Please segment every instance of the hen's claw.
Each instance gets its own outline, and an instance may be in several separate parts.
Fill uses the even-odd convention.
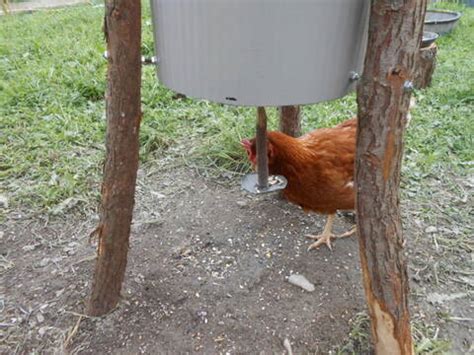
[[[336,236],[331,233],[324,233],[320,235],[307,235],[305,236],[309,238],[317,241],[313,243],[306,249],[309,251],[317,248],[323,244],[326,244],[328,248],[332,251],[331,240],[331,238],[335,238]]]
[[[318,235],[307,235],[305,236],[311,239],[317,240],[317,241],[313,243],[308,247],[308,251],[318,248],[321,244],[326,244],[332,252],[331,238],[339,238],[346,237],[350,236],[356,232],[356,227],[355,227],[351,229],[351,230],[340,235],[334,235],[333,233],[329,232],[323,232],[322,234]]]

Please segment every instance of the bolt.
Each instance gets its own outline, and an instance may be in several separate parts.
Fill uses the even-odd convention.
[[[403,88],[405,92],[412,92],[414,89],[414,85],[412,81],[407,80],[407,81],[404,82]]]

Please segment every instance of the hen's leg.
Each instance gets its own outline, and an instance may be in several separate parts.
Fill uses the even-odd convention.
[[[318,235],[307,235],[308,239],[309,238],[317,240],[308,247],[308,251],[319,247],[320,245],[325,244],[329,247],[328,248],[332,250],[331,243],[331,237],[335,237],[332,233],[332,226],[334,222],[335,216],[335,214],[332,214],[328,215],[327,221],[323,231],[322,234]]]
[[[332,249],[331,242],[331,238],[348,237],[356,232],[356,227],[345,233],[341,235],[337,236],[332,233],[332,227],[335,217],[335,213],[328,216],[327,222],[322,233],[322,234],[314,236],[315,235],[307,235],[307,237],[312,239],[316,239],[316,242],[312,243],[308,248],[308,251],[317,248],[322,244],[326,244],[331,251]]]

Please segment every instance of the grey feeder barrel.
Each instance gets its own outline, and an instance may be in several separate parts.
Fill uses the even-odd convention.
[[[191,97],[202,98],[217,102],[245,106],[271,106],[308,104],[342,97],[354,87],[354,73],[361,73],[366,46],[370,0],[151,0],[154,26],[155,48],[159,60],[158,75],[163,84],[175,91]]]

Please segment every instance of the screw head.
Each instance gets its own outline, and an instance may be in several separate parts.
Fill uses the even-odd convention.
[[[403,88],[405,92],[412,92],[414,89],[414,85],[412,81],[407,80],[407,81],[404,82]]]

